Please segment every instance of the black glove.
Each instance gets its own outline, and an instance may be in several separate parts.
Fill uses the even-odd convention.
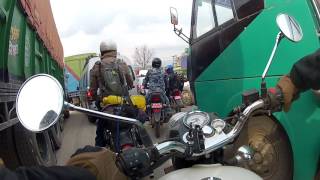
[[[151,168],[151,163],[150,156],[146,150],[139,148],[131,148],[124,151],[117,156],[117,160],[116,163],[117,167],[126,175],[130,177],[143,177],[151,173],[150,166]]]

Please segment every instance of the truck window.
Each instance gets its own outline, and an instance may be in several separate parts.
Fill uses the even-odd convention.
[[[252,15],[260,11],[264,8],[264,0],[235,0],[234,3],[234,7],[235,5],[236,12],[238,19],[242,19]]]
[[[215,3],[215,8],[218,24],[219,25],[221,25],[230,20],[234,18],[234,16],[231,4],[231,0],[216,0]]]
[[[320,32],[320,0],[312,0],[313,5],[315,12],[318,22],[317,21],[318,27],[317,25],[318,29],[318,32]]]
[[[195,3],[196,9],[196,34],[194,34],[194,37],[198,37],[213,29],[214,28],[216,23],[215,22],[214,15],[213,11],[212,0],[196,0],[196,5]]]

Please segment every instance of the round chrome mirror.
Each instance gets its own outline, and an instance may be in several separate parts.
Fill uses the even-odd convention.
[[[42,131],[50,127],[56,123],[63,108],[63,104],[64,100],[63,95],[63,90],[59,82],[53,77],[49,75],[45,74],[40,74],[31,77],[24,82],[19,91],[17,96],[16,103],[16,109],[17,115],[20,121],[25,128],[31,131],[37,132]]]
[[[294,42],[297,42],[301,40],[303,36],[303,33],[301,28],[298,22],[292,17],[286,14],[279,14],[276,19],[277,24],[282,33],[290,40]]]

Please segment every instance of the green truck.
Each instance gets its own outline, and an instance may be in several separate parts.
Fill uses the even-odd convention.
[[[301,25],[304,35],[303,40],[295,44],[285,39],[279,46],[266,80],[269,87],[274,87],[279,78],[289,72],[291,67],[297,60],[319,48],[320,16],[320,0],[193,0],[190,36],[185,35],[180,28],[175,27],[175,33],[189,43],[190,49],[188,64],[188,74],[197,104],[202,111],[215,112],[221,117],[227,117],[235,106],[241,104],[241,93],[254,88],[259,89],[262,74],[275,42],[275,38],[279,30],[276,24],[276,18],[279,13],[286,13],[295,18]],[[293,179],[297,180],[312,179],[320,179],[320,167],[319,163],[320,157],[320,135],[319,131],[320,121],[319,97],[317,91],[311,90],[301,94],[299,98],[293,105],[289,113],[280,112],[267,116],[262,114],[250,119],[245,129],[235,141],[235,145],[248,145],[256,152],[253,160],[244,165],[266,179]],[[176,13],[173,9],[171,22],[176,25],[178,21]]]
[[[18,121],[15,110],[15,98],[22,83],[29,77],[35,74],[44,73],[50,74],[59,80],[61,84],[64,84],[63,64],[63,48],[58,35],[49,0],[34,1],[22,0],[1,0],[0,3],[0,157],[8,168],[15,168],[21,165],[52,165],[56,163],[56,159],[53,151],[61,145],[61,137],[60,131],[62,126],[58,125],[48,131],[41,133],[33,133],[26,130]]]
[[[66,73],[65,82],[65,88],[66,96],[68,97],[68,101],[76,105],[80,105],[80,99],[79,82],[85,66],[89,58],[97,55],[94,53],[85,53],[87,54],[72,55],[74,56],[65,57],[65,75]]]

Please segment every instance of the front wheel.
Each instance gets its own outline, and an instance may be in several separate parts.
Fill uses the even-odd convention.
[[[253,171],[263,178],[265,180],[288,180],[293,178],[293,163],[291,147],[287,136],[283,128],[271,118],[266,116],[257,116],[249,119],[245,126],[242,130],[238,138],[235,142],[233,151],[235,152],[238,148],[244,145],[247,145],[253,149],[254,153],[253,159],[248,162],[241,165],[243,167]]]

